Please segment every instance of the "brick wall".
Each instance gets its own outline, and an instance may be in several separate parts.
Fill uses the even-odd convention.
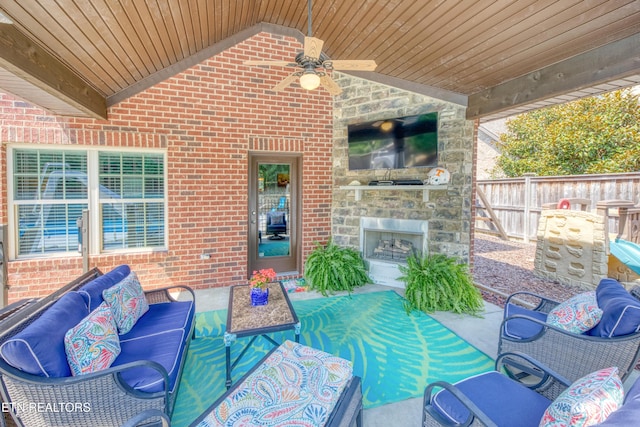
[[[465,107],[426,96],[413,93],[339,73],[336,79],[344,90],[343,95],[335,99],[334,116],[333,178],[335,186],[333,198],[333,237],[337,244],[359,248],[360,216],[425,220],[429,221],[428,251],[456,256],[467,263],[471,261],[472,220],[475,193],[473,175],[475,122],[465,119]],[[372,191],[363,192],[361,201],[355,201],[354,192],[338,188],[356,180],[365,185],[372,180],[385,178],[386,170],[352,171],[348,170],[347,124],[426,113],[439,112],[439,154],[438,165],[447,169],[451,174],[451,182],[445,188],[429,191],[429,202],[423,202],[422,191],[408,191],[398,190],[378,192]],[[391,179],[426,179],[430,168],[412,168],[391,171]]]
[[[247,276],[247,161],[249,151],[301,153],[303,158],[302,199],[302,241],[303,257],[312,249],[314,241],[326,241],[331,232],[332,164],[332,99],[325,90],[307,92],[295,84],[283,92],[275,93],[269,90],[292,71],[284,68],[245,67],[241,62],[250,58],[290,59],[303,47],[295,39],[261,33],[110,108],[107,121],[58,117],[9,95],[0,94],[0,174],[2,181],[0,196],[0,223],[7,223],[7,143],[20,143],[147,148],[161,148],[167,151],[169,243],[167,252],[92,256],[90,264],[106,271],[121,263],[128,263],[138,272],[145,287],[150,288],[182,283],[197,288],[227,286],[244,281]],[[63,285],[81,273],[81,259],[74,255],[70,257],[23,260],[12,260],[9,264],[9,302],[28,296],[42,296]],[[211,260],[200,260],[200,253],[211,253]]]

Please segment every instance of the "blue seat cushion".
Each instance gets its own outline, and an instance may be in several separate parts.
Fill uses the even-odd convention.
[[[95,279],[79,288],[77,292],[82,295],[90,311],[92,311],[100,305],[104,301],[103,299],[102,292],[107,289],[118,283],[129,275],[130,271],[130,267],[127,265],[120,265],[107,273],[98,277]]]
[[[543,326],[537,323],[522,319],[513,319],[505,323],[504,334],[507,336],[518,339],[528,339],[542,332]],[[547,314],[542,312],[527,309],[521,306],[509,303],[505,306],[504,317],[506,319],[511,316],[520,315],[546,322],[547,318]]]
[[[128,333],[120,335],[120,341],[126,341],[132,339],[154,335],[161,331],[180,329],[184,330],[188,333],[191,329],[194,317],[195,308],[192,301],[179,301],[181,302],[162,303],[150,304],[147,312],[138,319],[134,326]]]
[[[47,377],[70,377],[71,373],[64,347],[64,337],[67,331],[75,326],[88,315],[89,311],[82,296],[76,292],[68,292],[52,305],[37,319],[22,331],[6,341],[0,348],[0,353],[6,362],[18,369],[31,374]]]
[[[635,298],[615,279],[606,278],[601,280],[596,290],[596,295],[599,307],[603,312],[602,318],[598,324],[587,333],[593,336],[608,337],[621,336],[637,332],[640,328],[640,302]]]
[[[120,340],[121,352],[112,365],[114,367],[135,361],[146,360],[157,362],[165,368],[169,377],[169,391],[174,391],[181,361],[189,331],[181,329],[174,329],[142,337],[125,340]],[[165,390],[161,375],[155,370],[147,368],[139,368],[122,372],[122,379],[129,385],[138,390],[146,392],[155,392]]]
[[[468,378],[455,384],[458,389],[473,402],[498,426],[538,427],[541,419],[546,409],[551,403],[549,399],[495,371],[491,371]],[[448,390],[442,389],[433,396],[431,404],[436,411],[443,417],[453,422],[462,423],[467,419],[470,413]]]

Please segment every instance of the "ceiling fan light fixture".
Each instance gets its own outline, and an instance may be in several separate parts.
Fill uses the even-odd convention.
[[[311,71],[312,72],[307,72],[300,76],[300,83],[301,87],[307,90],[313,90],[319,87],[320,83],[320,78],[315,72]]]

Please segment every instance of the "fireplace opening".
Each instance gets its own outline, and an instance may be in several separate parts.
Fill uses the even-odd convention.
[[[370,277],[375,283],[397,287],[404,287],[404,283],[399,281],[400,274],[398,266],[406,263],[408,258],[414,254],[420,257],[427,252],[428,221],[384,218],[360,217],[360,248]]]
[[[406,263],[407,258],[415,254],[421,257],[422,238],[421,234],[391,232],[369,231],[365,231],[365,250],[364,257],[370,259],[374,259],[400,263]]]

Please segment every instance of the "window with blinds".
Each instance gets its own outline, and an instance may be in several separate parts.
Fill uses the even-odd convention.
[[[158,154],[116,153],[100,152],[99,158],[100,208],[102,223],[102,249],[119,249],[164,246],[164,171],[163,156]]]
[[[78,237],[77,220],[85,209],[94,210],[97,214],[91,216],[94,220],[89,222],[90,240],[98,242],[92,252],[147,248],[165,248],[165,169],[163,152],[137,153],[108,151],[17,148],[9,151],[12,158],[12,190],[10,197],[17,234],[16,255],[21,257],[70,252],[78,250]]]

